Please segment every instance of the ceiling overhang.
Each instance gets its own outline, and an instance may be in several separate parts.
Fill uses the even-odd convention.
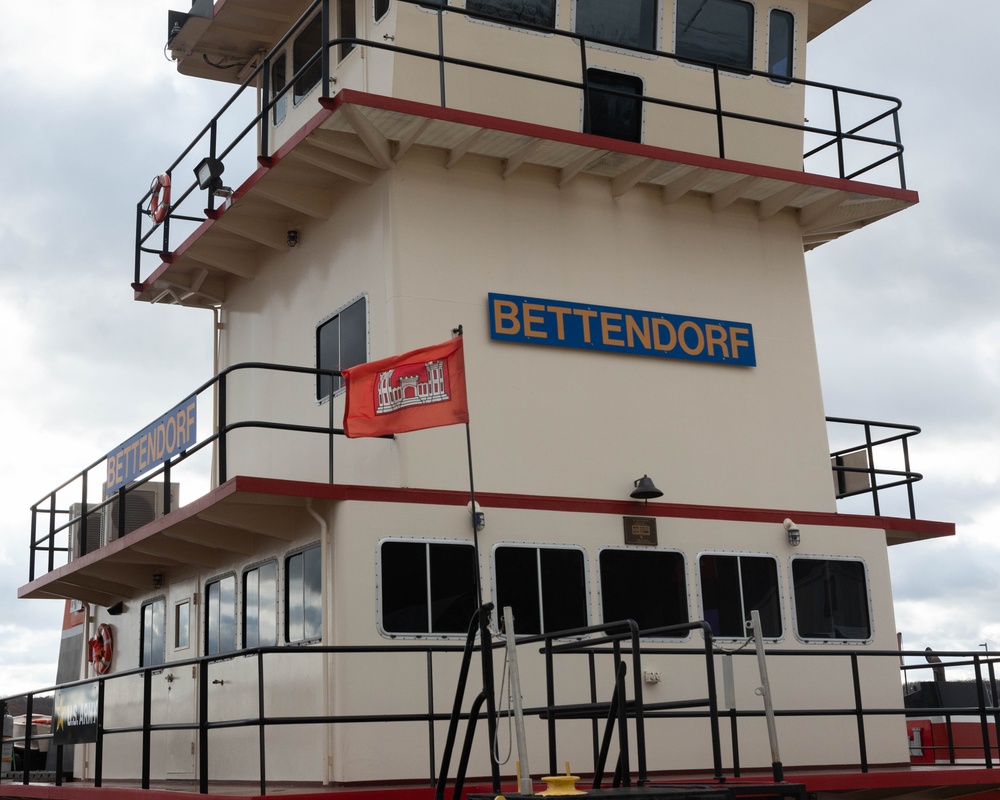
[[[287,250],[287,231],[311,220],[330,217],[336,195],[347,186],[368,186],[402,160],[414,148],[433,148],[445,153],[444,168],[450,169],[471,156],[497,161],[505,178],[528,166],[546,168],[560,187],[587,175],[605,181],[611,196],[617,198],[640,187],[657,189],[665,207],[691,196],[707,199],[713,212],[722,212],[736,203],[749,204],[762,222],[782,212],[795,214],[802,230],[803,249],[810,250],[919,202],[914,191],[658,147],[343,89],[333,98],[320,101],[322,108],[292,139],[271,156],[261,160],[261,166],[173,252],[166,253],[162,265],[135,287],[137,300],[213,308],[224,303],[227,281],[254,280],[262,252]]]

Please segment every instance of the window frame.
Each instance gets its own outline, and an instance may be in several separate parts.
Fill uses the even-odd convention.
[[[282,644],[294,646],[313,644],[322,641],[323,629],[323,618],[325,611],[323,607],[323,593],[324,565],[322,561],[322,545],[317,541],[287,552],[283,559],[284,574],[285,578],[283,591],[280,595],[284,602],[284,608],[282,616],[284,632],[279,638]],[[319,629],[315,636],[304,636],[300,639],[292,639],[291,618],[293,607],[291,600],[292,581],[289,576],[289,564],[292,559],[300,555],[304,557],[306,553],[314,553],[319,561]],[[305,632],[305,620],[309,606],[304,602],[305,594],[303,590],[303,602],[301,606],[303,622],[303,635]]]
[[[277,560],[273,558],[249,565],[243,570],[240,583],[241,589],[241,596],[239,602],[241,614],[240,630],[241,634],[241,649],[247,649],[251,647],[260,647],[277,646],[280,640],[279,621],[280,574]],[[260,637],[260,569],[273,565],[274,570],[273,589],[274,635],[271,641],[261,642]],[[247,605],[250,594],[247,588],[247,577],[255,571],[258,575],[258,583],[257,594],[258,602],[256,640],[256,644],[249,645],[248,625],[251,617],[248,613]]]
[[[289,95],[293,93],[294,89],[288,90],[288,64],[290,60],[290,47],[276,56],[271,62],[269,68],[270,73],[269,77],[270,91],[271,96],[268,100],[273,102],[271,109],[271,127],[277,127],[286,119],[287,115]],[[281,70],[281,85],[277,86],[277,74],[279,66]]]
[[[606,44],[593,43],[588,46],[593,49],[626,54],[641,58],[652,59],[658,58],[654,54],[635,50],[634,47],[655,51],[661,49],[664,35],[663,29],[664,13],[664,0],[649,0],[653,5],[652,41],[651,45],[631,45],[623,43],[615,43],[610,41]],[[571,26],[572,31],[582,36],[589,34],[579,32],[579,6],[581,2],[585,2],[589,0],[573,0]],[[593,0],[600,3],[606,2],[606,0]]]
[[[749,0],[706,0],[710,2],[719,2],[739,4],[748,7],[751,12],[751,25],[748,39],[749,49],[749,63],[746,67],[710,61],[694,55],[682,53],[679,41],[679,23],[680,5],[685,0],[675,0],[673,24],[672,28],[673,46],[672,51],[679,64],[687,67],[711,71],[709,64],[716,64],[720,73],[746,78],[750,77],[749,72],[753,70],[756,62],[757,9],[754,3]]]
[[[608,620],[605,614],[605,593],[604,566],[602,562],[602,555],[607,552],[628,552],[658,554],[672,554],[680,557],[681,563],[681,573],[684,579],[683,591],[686,622],[690,623],[693,619],[690,593],[688,569],[688,560],[684,551],[674,548],[627,546],[604,546],[597,551],[598,593],[598,605],[603,623],[613,622],[618,620]],[[685,634],[678,636],[643,636],[643,641],[665,641],[676,642],[689,640],[691,636],[691,630]]]
[[[796,639],[802,643],[832,645],[848,645],[867,644],[873,642],[875,635],[875,621],[873,611],[870,570],[865,559],[851,556],[834,556],[818,554],[792,556],[789,561],[789,568],[793,623]],[[794,564],[800,561],[844,562],[860,564],[864,575],[864,583],[865,599],[868,621],[869,636],[865,638],[858,637],[852,638],[834,638],[806,637],[801,634],[799,622],[798,594],[796,584],[794,570]]]
[[[590,135],[595,135],[622,141],[642,143],[645,118],[645,104],[644,99],[645,82],[641,75],[592,65],[587,67],[587,86],[582,94],[581,113],[581,132]],[[598,73],[611,76],[620,80],[622,84],[632,81],[638,84],[639,91],[635,96],[635,101],[638,105],[637,126],[637,134],[635,138],[627,138],[606,134],[608,133],[593,130],[592,101],[590,94],[594,92],[601,92],[602,89],[594,89],[592,83],[593,77],[590,73]],[[620,119],[620,114],[615,116]]]
[[[736,558],[740,579],[740,593],[739,600],[740,610],[744,620],[749,620],[750,616],[743,597],[742,572],[742,558],[758,558],[770,560],[774,563],[776,584],[775,588],[778,606],[777,613],[781,631],[778,636],[762,635],[763,640],[769,642],[783,642],[787,636],[787,628],[783,599],[782,565],[780,559],[773,553],[741,551],[707,550],[698,552],[695,559],[698,595],[697,599],[699,611],[702,619],[706,619],[705,598],[701,567],[701,559],[705,556]],[[741,636],[726,635],[713,633],[713,638],[718,641],[745,641],[753,636],[753,632],[748,630]]]
[[[774,21],[775,15],[785,15],[789,21],[789,27],[788,52],[786,57],[788,62],[788,71],[783,78],[770,78],[771,82],[780,86],[790,85],[795,74],[795,65],[797,49],[796,42],[796,19],[794,14],[791,10],[780,7],[772,7],[768,10],[767,21],[767,32],[765,46],[767,56],[766,69],[768,73],[773,73],[772,52],[772,45],[774,29]]]
[[[203,642],[205,655],[223,655],[237,652],[239,648],[239,633],[238,611],[239,607],[238,588],[238,583],[235,570],[212,577],[204,582],[204,635]],[[232,611],[233,615],[232,648],[223,650],[221,625],[222,621],[221,610],[218,622],[219,628],[219,650],[210,649],[210,630],[212,626],[210,587],[221,584],[231,579],[233,583],[233,594]],[[222,599],[220,586],[220,609]]]
[[[367,362],[370,358],[370,323],[368,297],[367,293],[362,293],[341,306],[318,322],[314,330],[314,362],[317,369],[345,369]],[[364,323],[364,360],[343,367],[343,351],[341,331],[338,322],[337,343],[338,341],[337,367],[324,367],[321,361],[323,356],[321,345],[321,330],[327,325],[340,318],[345,312],[359,302],[363,303]],[[322,404],[331,400],[344,391],[343,377],[335,377],[327,379],[326,376],[316,375],[315,396],[317,404]],[[325,393],[325,380],[331,380],[331,390]]]
[[[139,667],[152,667],[161,666],[167,663],[166,656],[166,597],[162,595],[144,602],[141,606],[140,618]],[[147,661],[147,619],[146,615],[147,609],[152,609],[151,613],[155,615],[157,607],[159,611],[160,630],[158,635],[160,660],[155,660],[151,657],[156,654],[150,648],[150,660]],[[155,633],[155,616],[151,622],[149,633]]]
[[[429,573],[432,568],[430,559],[431,545],[462,546],[472,551],[473,559],[476,559],[476,549],[473,543],[469,540],[413,537],[386,537],[376,543],[376,607],[377,629],[380,635],[394,639],[464,639],[468,631],[468,623],[478,604],[478,598],[473,597],[473,606],[462,630],[454,632],[435,631],[419,632],[403,632],[387,630],[384,625],[383,588],[385,582],[383,568],[383,547],[387,544],[424,544],[426,557],[425,566],[425,581],[424,585],[428,617],[430,616],[431,594],[432,588]],[[482,584],[482,570],[481,563],[476,563],[480,587]],[[431,627],[429,618],[427,628]]]
[[[592,623],[592,619],[589,554],[585,547],[573,544],[502,541],[494,544],[491,549],[490,558],[491,580],[491,593],[495,608],[494,613],[494,620],[498,629],[501,629],[503,609],[499,597],[500,591],[497,566],[497,551],[506,548],[513,548],[536,551],[537,596],[541,633],[525,633],[518,631],[517,620],[515,616],[515,637],[542,635],[548,635],[545,623],[544,592],[541,573],[540,554],[542,550],[566,550],[580,553],[582,558],[583,594],[582,598],[585,615],[585,619],[580,627],[589,627]]]
[[[294,107],[296,107],[309,96],[309,95],[322,80],[322,61],[318,56],[308,70],[293,83],[291,93]],[[302,26],[298,33],[291,42],[288,51],[291,55],[291,67],[287,77],[295,76],[301,68],[296,52],[296,46],[309,30],[311,26],[315,24],[319,30],[319,45],[313,53],[302,59],[307,61],[325,45],[321,14],[318,13]],[[315,78],[311,77],[316,73]],[[312,81],[307,85],[307,81]]]
[[[545,31],[524,27],[536,23],[523,23],[517,20],[505,19],[489,19],[475,16],[477,12],[469,7],[471,2],[476,2],[476,0],[466,0],[465,7],[467,12],[466,19],[473,22],[528,33],[545,36],[555,35]],[[558,21],[558,0],[541,0],[550,4],[551,12],[551,24],[537,24],[541,28],[557,29]],[[477,13],[485,14],[489,12],[481,11]]]
[[[174,602],[174,635],[173,639],[174,645],[173,649],[177,651],[190,649],[193,641],[191,634],[191,610],[193,606],[192,598],[188,597],[183,598]],[[182,629],[186,636],[186,641],[182,642],[180,637]],[[182,627],[182,617],[184,622]]]

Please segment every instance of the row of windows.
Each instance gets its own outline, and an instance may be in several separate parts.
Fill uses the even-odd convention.
[[[738,70],[752,69],[755,6],[746,0],[676,0],[674,51],[679,57],[719,64]],[[586,37],[630,48],[653,50],[657,48],[657,32],[660,26],[661,3],[656,0],[574,0],[574,31]],[[556,20],[556,0],[466,0],[465,9],[517,24],[554,28]],[[790,12],[773,8],[769,14],[767,71],[783,77],[790,77],[794,42],[794,19]],[[442,1],[425,3],[429,6],[447,5]]]
[[[748,0],[677,0],[673,51],[682,58],[718,64],[737,71],[752,70],[755,8]],[[628,48],[656,50],[660,10],[658,0],[575,0],[575,33]],[[640,137],[633,128],[641,121],[640,101],[607,94],[608,90],[642,95],[642,84],[640,78],[590,69],[588,100],[590,108],[584,119],[584,131],[635,141]],[[294,104],[298,104],[322,77],[319,59],[310,62],[323,44],[320,16],[315,16],[292,41],[290,70],[287,52],[275,57],[271,69],[272,118],[275,125],[286,117],[287,94],[282,94],[291,75],[298,74],[291,93]],[[552,28],[555,24],[555,0],[466,0],[466,9],[513,23]],[[767,71],[783,79],[792,76],[794,49],[794,19],[790,11],[771,9],[768,16]],[[336,4],[339,37],[356,36],[355,2],[344,0]],[[375,19],[381,19],[388,10],[388,0],[376,0]],[[341,60],[355,48],[352,43],[342,43],[338,55]],[[614,123],[624,115],[633,122],[623,129]],[[446,5],[443,1],[426,5]]]
[[[406,636],[464,634],[475,607],[475,552],[471,544],[387,540],[380,545],[380,624],[384,634]],[[589,625],[586,556],[580,548],[497,545],[492,553],[497,608],[512,607],[518,634],[533,634],[569,630]],[[604,549],[598,555],[601,616],[606,622],[633,619],[646,631],[689,622],[685,558],[678,552],[658,550]],[[778,560],[770,555],[704,554],[698,556],[700,612],[718,638],[745,638],[751,611],[759,611],[764,637],[774,640],[784,636]],[[803,640],[862,641],[872,637],[865,565],[860,560],[797,557],[790,560],[796,634]]]
[[[320,547],[315,545],[287,556],[284,560],[284,643],[295,644],[318,640],[321,635],[321,606],[322,576]],[[241,639],[243,648],[278,645],[278,564],[273,560],[244,570],[242,577]],[[206,583],[204,593],[204,652],[209,655],[223,654],[237,650],[237,575],[231,574],[212,579]],[[141,613],[141,666],[165,663],[166,600],[158,598],[143,605]],[[182,649],[190,645],[190,602],[184,601],[176,605],[174,611],[174,648]]]
[[[389,636],[443,636],[464,634],[476,607],[476,557],[472,544],[388,539],[379,545],[379,626]],[[586,555],[581,548],[497,545],[492,552],[497,608],[512,607],[517,632],[524,635],[571,630],[589,625]],[[685,558],[676,551],[607,548],[598,554],[601,616],[607,622],[634,618],[641,630],[649,631],[689,622]],[[772,555],[699,554],[700,612],[718,638],[746,638],[751,611],[759,611],[764,638],[781,639],[784,633],[778,560]],[[862,641],[872,638],[865,565],[860,560],[794,557],[790,564],[796,634],[803,640]],[[319,640],[322,620],[320,547],[315,545],[284,558],[284,643],[293,644]],[[242,647],[247,648],[278,645],[278,564],[272,561],[246,569],[242,575]],[[205,583],[205,654],[221,654],[237,651],[237,575],[229,574]],[[158,598],[142,606],[141,665],[155,665],[165,662],[165,599]],[[188,601],[175,606],[175,648],[190,644]]]

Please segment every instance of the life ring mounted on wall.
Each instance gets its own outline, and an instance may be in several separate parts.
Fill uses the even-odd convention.
[[[166,173],[162,173],[154,178],[150,188],[151,193],[150,204],[150,213],[155,223],[162,223],[169,211],[171,195],[171,185],[170,176]],[[162,202],[160,195],[161,189],[163,193]]]
[[[103,623],[98,626],[95,637],[89,640],[90,656],[90,661],[98,675],[103,675],[109,670],[113,655],[113,637],[111,627]]]

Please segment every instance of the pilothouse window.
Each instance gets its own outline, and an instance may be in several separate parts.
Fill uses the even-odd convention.
[[[502,19],[514,23],[528,24],[541,27],[552,28],[555,24],[555,0],[466,0],[466,10]]]
[[[494,551],[494,559],[497,615],[501,615],[505,606],[512,606],[516,634],[533,634],[550,633],[586,626],[588,617],[584,553],[576,548],[497,546]]]
[[[753,54],[754,5],[743,0],[677,0],[675,52],[678,56],[713,63],[738,70],[752,69]]]
[[[585,97],[584,112],[584,132],[627,141],[641,142],[642,116],[642,80],[637,77],[596,69],[587,69],[588,86]]]
[[[768,72],[776,76],[791,77],[793,73],[794,37],[794,20],[792,14],[784,10],[773,9],[770,13],[769,19],[768,46]]]
[[[599,556],[602,616],[605,623],[633,619],[642,631],[689,622],[684,559],[679,552],[656,550],[604,549]]]
[[[277,564],[273,561],[245,571],[243,578],[243,648],[251,648],[261,646],[273,646],[277,644]]]
[[[322,69],[319,51],[323,43],[321,24],[321,18],[318,14],[309,21],[295,39],[292,48],[292,56],[293,74],[297,74],[305,67],[303,71],[295,81],[293,102],[297,105],[321,79]]]
[[[799,637],[808,640],[836,640],[859,641],[870,639],[872,635],[865,565],[859,560],[839,559],[796,558],[791,561],[794,590],[796,626]]]
[[[477,563],[475,548],[470,544],[391,540],[383,542],[380,548],[380,609],[382,630],[386,633],[403,635],[464,634],[477,607],[476,582]]]
[[[234,574],[206,583],[206,654],[210,655],[231,652],[236,649],[236,579]]]
[[[575,28],[577,33],[587,37],[598,39],[626,46],[651,50],[656,48],[657,14],[657,0],[577,0]]]
[[[712,554],[703,554],[699,558],[702,603],[705,620],[711,625],[715,637],[744,639],[752,634],[747,625],[754,610],[759,611],[763,637],[775,639],[782,635],[782,626],[777,563],[772,556],[743,556]]]
[[[367,362],[367,325],[366,298],[362,297],[342,309],[326,319],[316,329],[316,341],[317,369],[342,370]],[[317,381],[316,398],[320,401],[327,399],[344,387],[342,378],[335,376],[318,376]]]
[[[141,645],[140,666],[153,666],[165,663],[165,601],[162,597],[142,606],[141,613]]]
[[[319,639],[321,635],[322,607],[322,589],[321,548],[317,545],[289,556],[285,562],[286,585],[285,590],[285,637],[287,642],[295,643]]]

